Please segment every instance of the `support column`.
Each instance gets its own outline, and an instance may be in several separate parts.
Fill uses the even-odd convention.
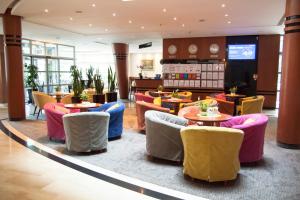
[[[4,36],[2,35],[0,35],[0,103],[7,103],[7,92],[6,75],[5,62],[4,45]]]
[[[128,55],[128,44],[120,43],[114,43],[113,45],[113,49],[115,57],[116,69],[118,81],[119,89],[119,94],[121,99],[128,99]]]
[[[3,15],[3,25],[5,48],[5,62],[7,77],[7,87],[8,107],[8,111],[9,119],[13,121],[25,119],[25,108],[24,91],[23,68],[22,58],[21,39],[22,35],[21,26],[21,16],[14,16],[10,14],[10,9]]]
[[[300,94],[299,90],[300,82],[300,55],[299,57],[300,47],[300,0],[286,0],[286,10],[285,15],[286,17],[283,56],[282,71],[281,89],[280,102],[278,123],[277,138],[278,145],[283,147],[290,148],[300,148],[300,125],[299,121],[300,111]]]

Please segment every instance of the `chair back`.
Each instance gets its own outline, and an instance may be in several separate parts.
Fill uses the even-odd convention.
[[[136,101],[142,101],[150,103],[153,103],[154,99],[154,97],[142,94],[143,93],[135,93],[135,97]]]
[[[239,152],[243,139],[243,131],[235,129],[218,127],[198,126],[189,126],[181,129],[181,137],[183,142],[184,150],[184,173],[194,178],[209,181],[209,182],[231,180],[235,179],[240,168],[239,156]]]
[[[184,92],[179,92],[178,95],[179,98],[182,99],[190,99],[191,101],[192,97],[192,92],[188,91],[182,91]]]
[[[260,95],[255,98],[253,97],[252,99],[248,98],[247,99],[242,101],[241,110],[241,115],[247,114],[260,113],[262,112],[264,100],[265,98],[266,97]]]
[[[56,99],[50,96],[45,93],[36,91],[33,91],[32,93],[35,104],[35,105],[41,109],[44,109],[44,105],[47,103],[56,103]]]
[[[71,104],[72,102],[72,97],[75,95],[72,93],[70,94],[69,94],[65,96],[61,99],[61,103],[66,104]]]

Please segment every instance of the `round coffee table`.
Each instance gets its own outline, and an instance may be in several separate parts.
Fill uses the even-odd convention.
[[[77,104],[65,104],[64,107],[70,109],[80,109],[80,112],[84,112],[88,111],[89,108],[94,108],[99,107],[103,104],[95,103],[79,103]]]
[[[215,116],[203,116],[199,113],[188,113],[183,116],[183,117],[191,121],[201,122],[204,124],[202,125],[211,126],[219,126],[220,122],[221,122],[227,121],[232,118],[232,116],[227,114],[221,113]]]

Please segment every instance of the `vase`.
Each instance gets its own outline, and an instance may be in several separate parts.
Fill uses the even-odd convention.
[[[142,79],[143,79],[143,77],[142,73],[139,73],[139,78]]]

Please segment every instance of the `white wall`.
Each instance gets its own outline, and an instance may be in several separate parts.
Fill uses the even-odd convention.
[[[161,74],[162,72],[162,64],[161,66],[160,61],[162,58],[162,52],[158,52],[154,53],[130,53],[129,56],[129,69],[128,73],[130,77],[131,76],[138,77],[140,70],[136,67],[141,65],[141,61],[145,59],[153,59],[154,61],[154,69],[150,71],[151,70],[143,70],[143,76],[152,77],[154,77],[156,73],[157,74]]]

